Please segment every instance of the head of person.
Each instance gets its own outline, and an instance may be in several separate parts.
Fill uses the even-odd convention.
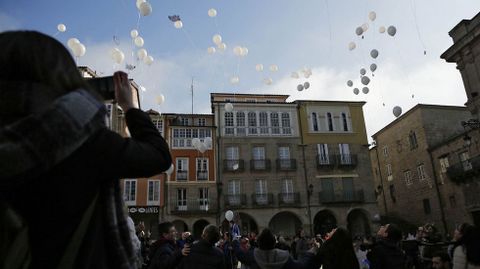
[[[303,228],[301,228],[297,230],[296,236],[300,238],[306,237],[305,236],[305,232]]]
[[[377,237],[380,238],[384,238],[386,237],[385,232],[389,224],[384,224],[386,225],[382,225],[380,226],[378,231],[377,232]]]
[[[318,255],[320,255],[324,261],[324,269],[339,268],[359,268],[359,264],[354,251],[352,238],[349,231],[343,227],[339,227],[331,231],[329,239],[325,242],[320,250]]]
[[[218,228],[214,225],[210,224],[205,227],[202,233],[202,239],[209,243],[212,246],[219,241],[220,237],[220,232]]]
[[[384,234],[384,238],[391,241],[396,242],[400,242],[402,239],[402,232],[398,226],[394,224],[388,224],[386,227]]]
[[[168,240],[175,240],[177,236],[177,232],[175,226],[170,222],[164,222],[159,224],[159,232],[160,236]]]
[[[437,252],[432,255],[432,268],[435,269],[450,269],[451,267],[450,265],[451,261],[450,256],[445,252]]]
[[[274,235],[271,231],[270,229],[266,228],[262,230],[257,239],[257,242],[259,249],[264,250],[270,250],[274,249],[276,242],[275,236]]]
[[[453,240],[455,241],[459,241],[462,237],[464,233],[466,228],[470,226],[471,225],[467,223],[464,223],[457,225],[454,231]]]

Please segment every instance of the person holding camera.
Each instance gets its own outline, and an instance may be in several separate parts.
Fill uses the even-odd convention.
[[[175,226],[170,222],[164,222],[159,224],[159,230],[160,238],[154,242],[151,248],[149,269],[174,269],[178,267],[183,258],[189,255],[190,251],[190,244],[186,243],[182,249],[178,248],[176,241],[177,232]]]
[[[184,257],[179,268],[182,269],[225,269],[225,260],[222,251],[215,247],[215,243],[219,241],[220,237],[220,233],[218,228],[214,225],[210,224],[205,227],[202,234],[201,239],[193,244],[191,248],[190,253],[187,257]]]
[[[392,224],[388,224],[381,227],[377,234],[379,237],[377,243],[373,247],[373,248],[367,255],[367,257],[370,262],[370,269],[405,269],[405,264],[406,258],[403,252],[400,247],[400,242],[402,239],[402,232],[396,225]]]
[[[167,170],[172,162],[168,146],[146,113],[136,108],[132,99],[131,85],[125,72],[116,72],[113,77],[116,100],[125,114],[126,123],[131,133],[131,138],[125,138],[107,128],[105,124],[106,108],[100,95],[85,82],[68,50],[59,42],[53,38],[35,31],[14,31],[0,33],[0,63],[0,178],[0,203],[14,212],[23,225],[19,233],[20,245],[26,256],[4,253],[12,249],[10,242],[0,237],[0,267],[5,268],[3,257],[13,257],[27,268],[135,268],[137,263],[128,228],[120,185],[120,178],[149,177]],[[9,237],[16,235],[8,232]]]

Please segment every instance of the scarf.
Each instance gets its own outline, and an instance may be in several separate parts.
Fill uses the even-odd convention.
[[[47,97],[39,95],[49,91],[42,91],[42,85],[18,82],[0,82],[0,161],[0,188],[7,188],[21,184],[28,184],[28,180],[35,180],[36,176],[46,172],[76,151],[98,130],[105,127],[105,121],[106,109],[104,104],[82,89],[70,92],[52,101]],[[108,256],[109,265],[115,268],[136,268],[136,258],[129,232],[126,216],[123,209],[124,205],[120,189],[119,180],[113,180],[102,184],[98,203],[106,223],[104,227],[109,257]]]

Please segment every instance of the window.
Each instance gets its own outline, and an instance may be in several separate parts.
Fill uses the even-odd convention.
[[[199,202],[200,210],[208,211],[209,209],[209,189],[205,187],[203,188],[199,188]]]
[[[256,113],[254,112],[249,112],[248,115],[248,120],[249,134],[257,134],[257,128]]]
[[[313,112],[314,113],[311,113],[312,126],[312,130],[315,131],[319,131],[318,121],[317,117],[317,113]]]
[[[348,126],[347,115],[344,113],[342,113],[341,116],[342,116],[343,130],[343,131],[348,132]]]
[[[395,187],[392,183],[389,187],[390,196],[392,200],[393,203],[396,203]]]
[[[349,150],[349,144],[339,144],[339,146],[340,160],[341,164],[352,164],[352,157]]]
[[[230,205],[239,205],[241,204],[241,200],[240,181],[238,180],[231,180],[233,181],[229,181],[228,188],[228,201]]]
[[[280,168],[284,169],[288,169],[291,168],[290,152],[289,147],[279,147],[278,150],[278,155]]]
[[[431,207],[429,199],[423,199],[423,204],[424,212],[427,216],[428,215],[431,213]]]
[[[391,164],[386,164],[386,169],[387,179],[388,181],[392,181],[393,180],[392,169]]]
[[[237,135],[245,136],[246,134],[246,124],[245,113],[243,112],[236,112],[236,119],[237,131]]]
[[[234,130],[233,126],[234,126],[233,116],[233,112],[225,112],[224,116],[225,126],[225,135],[232,135],[234,134]]]
[[[470,159],[469,154],[466,150],[465,152],[460,153],[459,156],[461,162],[463,167],[464,171],[472,170],[472,165],[469,160]]]
[[[328,150],[328,145],[326,144],[317,144],[318,153],[319,163],[325,165],[330,164],[330,160]]]
[[[203,143],[206,137],[211,137],[211,130],[209,129],[187,128],[174,128],[173,131],[173,148],[191,148],[193,147],[192,142],[192,138],[199,138]],[[211,145],[209,148],[211,149]]]
[[[208,180],[208,158],[197,158],[196,166],[197,174],[197,180]]]
[[[184,126],[188,126],[189,124],[189,118],[183,117],[182,117],[180,121],[181,121],[181,125]]]
[[[256,101],[256,99],[246,99],[245,102],[250,103],[255,103]]]
[[[416,135],[417,134],[413,131],[411,131],[409,135],[409,139],[410,147],[411,150],[416,149],[418,146]]]
[[[237,170],[239,167],[239,148],[234,146],[231,146],[226,148],[226,168],[231,171]]]
[[[333,122],[333,118],[331,113],[329,111],[327,114],[327,127],[328,131],[333,131],[334,129]]]
[[[268,116],[267,112],[260,112],[259,115],[259,126],[261,127],[260,130],[260,134],[267,134],[269,133],[268,122]]]
[[[293,179],[284,179],[282,183],[282,189],[281,198],[283,202],[288,203],[294,202]]]
[[[163,120],[159,119],[153,119],[152,122],[162,136],[163,136]]]
[[[125,180],[124,183],[124,201],[127,202],[135,202],[136,200],[136,180]]]
[[[388,157],[388,146],[384,146],[383,149],[383,153],[384,157]]]
[[[265,180],[257,180],[256,183],[255,194],[256,192],[256,200],[257,204],[266,204],[268,203],[267,186],[267,181]]]
[[[252,149],[253,159],[253,163],[254,169],[257,169],[262,170],[266,168],[265,153],[265,148],[263,147],[255,147]]]
[[[184,188],[180,188],[178,189],[177,190],[177,210],[182,211],[186,211],[187,209],[187,202],[186,189]]]
[[[283,134],[291,134],[292,131],[290,127],[290,117],[289,113],[282,113],[282,124]]]
[[[408,170],[404,172],[404,176],[406,185],[408,186],[413,184],[411,173],[411,172],[412,171]]]
[[[148,202],[159,202],[160,188],[160,180],[149,180],[148,183]]]
[[[419,179],[422,180],[426,179],[426,175],[425,171],[424,166],[423,164],[417,166],[417,171]]]
[[[204,118],[199,118],[198,121],[198,126],[206,126],[206,119]]]
[[[271,113],[270,116],[271,125],[272,129],[272,134],[280,134],[280,126],[279,117],[278,113]]]
[[[177,158],[176,161],[176,169],[177,167],[176,176],[176,180],[187,180],[188,174],[188,158]]]
[[[450,195],[449,198],[450,206],[453,208],[457,207],[456,206],[456,200],[455,195]]]

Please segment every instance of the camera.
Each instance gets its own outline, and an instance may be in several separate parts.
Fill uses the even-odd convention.
[[[190,235],[185,239],[185,243],[191,245],[192,245],[194,241],[195,241],[193,236],[191,235]]]
[[[115,95],[114,84],[113,76],[106,76],[108,77],[90,78],[86,79],[87,84],[97,93],[105,100],[113,100],[115,99]]]

